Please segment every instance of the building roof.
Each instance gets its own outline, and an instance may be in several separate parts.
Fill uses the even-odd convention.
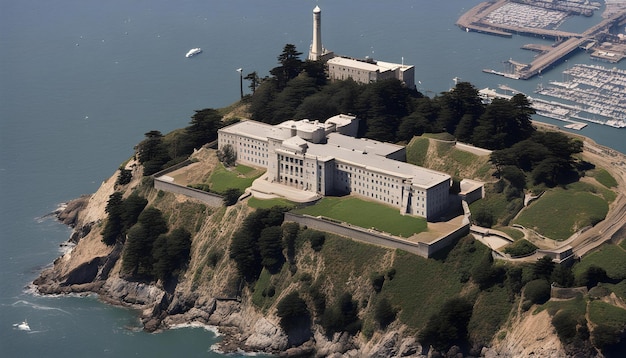
[[[256,121],[248,120],[244,120],[219,130],[224,133],[242,135],[247,137],[265,141],[267,138],[286,139],[291,138],[291,131],[287,128],[283,128]]]
[[[354,138],[335,133],[328,136],[328,144],[309,144],[306,155],[318,156],[323,158],[332,157],[336,160],[358,166],[370,171],[410,180],[412,184],[421,188],[427,189],[443,182],[449,182],[451,177],[447,174],[443,173],[384,157],[383,153],[387,153],[392,149],[397,150],[402,147],[392,144]]]
[[[404,147],[395,144],[382,142],[365,138],[356,138],[336,133],[330,133],[327,137],[327,146],[332,147],[342,147],[361,152],[364,152],[385,157],[404,149]]]
[[[374,63],[363,61],[361,61],[349,58],[337,56],[327,61],[328,65],[333,64],[352,68],[372,72],[377,72],[375,71],[383,72],[388,69],[382,69]]]

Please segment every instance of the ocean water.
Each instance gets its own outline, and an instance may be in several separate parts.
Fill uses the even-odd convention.
[[[455,76],[480,88],[504,84],[529,94],[539,83],[561,79],[560,70],[574,63],[594,63],[584,54],[577,55],[542,77],[524,83],[482,73],[483,68],[503,69],[503,60],[530,61],[534,53],[518,49],[521,45],[542,40],[519,37],[509,39],[465,32],[453,25],[458,16],[481,0],[310,1],[278,0],[251,1],[163,0],[86,0],[0,0],[0,355],[7,357],[61,356],[218,357],[210,348],[219,339],[210,331],[200,328],[183,328],[156,334],[141,332],[135,311],[103,304],[94,297],[65,296],[39,297],[27,289],[28,284],[61,253],[59,245],[69,237],[70,230],[46,215],[64,201],[95,191],[102,181],[133,153],[133,146],[150,130],[170,131],[187,125],[195,109],[226,106],[239,98],[239,76],[236,69],[267,75],[286,42],[293,44],[306,55],[311,37],[312,8],[318,5],[322,8],[322,38],[324,46],[339,54],[415,64],[419,90],[431,96],[453,87]],[[592,124],[579,133],[626,153],[625,131]],[[579,30],[590,21],[599,21],[599,14],[590,19],[575,19],[568,29]],[[202,47],[203,53],[188,59],[183,56],[192,47]],[[17,324],[27,319],[31,331],[20,330]],[[615,66],[626,69],[626,62]]]

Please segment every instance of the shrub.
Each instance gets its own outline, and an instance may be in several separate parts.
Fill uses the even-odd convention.
[[[382,329],[384,329],[391,323],[396,319],[396,311],[391,304],[387,298],[381,298],[376,305],[374,312],[374,317]]]
[[[571,343],[575,337],[577,332],[577,320],[573,313],[567,310],[561,310],[556,313],[552,319],[552,323],[556,330],[559,338],[563,343]]]
[[[418,335],[419,341],[424,345],[432,345],[436,350],[441,351],[446,350],[453,345],[462,345],[467,339],[467,327],[472,314],[473,307],[471,303],[463,298],[457,297],[446,301],[439,312],[431,316],[423,330]]]
[[[381,292],[385,280],[385,276],[381,274],[375,274],[371,279],[371,283],[374,290],[377,293]]]
[[[323,232],[312,230],[308,230],[308,238],[310,242],[311,246],[312,249],[317,252],[321,251],[325,241],[325,235]]]
[[[507,246],[504,250],[504,252],[512,256],[512,257],[523,256],[533,253],[537,250],[537,246],[528,241],[523,239],[517,241],[511,245]]]
[[[118,185],[125,185],[129,183],[132,179],[132,172],[133,171],[122,168],[121,167],[116,181],[117,186]]]
[[[526,299],[533,303],[538,304],[542,304],[550,299],[550,290],[551,292],[550,284],[544,279],[537,279],[527,283],[524,290],[524,295]]]
[[[224,191],[223,194],[224,199],[223,200],[225,206],[230,206],[236,204],[239,198],[243,193],[240,189],[236,188],[229,188]]]
[[[300,322],[309,318],[309,312],[305,301],[299,296],[298,292],[293,292],[286,295],[277,305],[277,314],[280,319],[280,325],[286,332],[297,327]]]

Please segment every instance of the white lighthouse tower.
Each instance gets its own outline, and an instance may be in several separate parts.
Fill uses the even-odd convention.
[[[321,9],[317,5],[313,11],[313,35],[312,42],[309,53],[308,59],[314,61],[320,60],[323,54],[323,50],[321,38]]]

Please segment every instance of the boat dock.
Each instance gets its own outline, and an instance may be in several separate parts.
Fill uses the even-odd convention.
[[[626,70],[614,68],[607,68],[600,66],[578,64],[563,73],[569,79],[565,82],[551,82],[550,86],[539,89],[537,93],[573,103],[573,107],[578,109],[577,113],[573,113],[570,117],[589,122],[612,126],[618,128],[626,128]]]
[[[608,33],[610,28],[616,25],[623,25],[626,21],[626,10],[619,11],[586,30],[583,34],[555,30],[567,17],[568,13],[559,8],[552,8],[549,2],[539,2],[540,6],[524,4],[510,2],[509,0],[499,0],[493,3],[486,2],[478,5],[461,16],[457,22],[458,26],[466,30],[502,36],[510,36],[515,33],[525,35],[556,39],[555,46],[539,46],[527,45],[525,48],[542,51],[530,64],[522,64],[509,61],[513,66],[511,73],[504,73],[488,69],[483,71],[516,79],[528,79],[540,74],[582,48],[586,47],[598,37]],[[566,6],[580,7],[580,12],[588,16],[588,11],[594,7],[588,4],[582,4],[571,3]],[[612,58],[616,56],[606,55],[604,57]]]

